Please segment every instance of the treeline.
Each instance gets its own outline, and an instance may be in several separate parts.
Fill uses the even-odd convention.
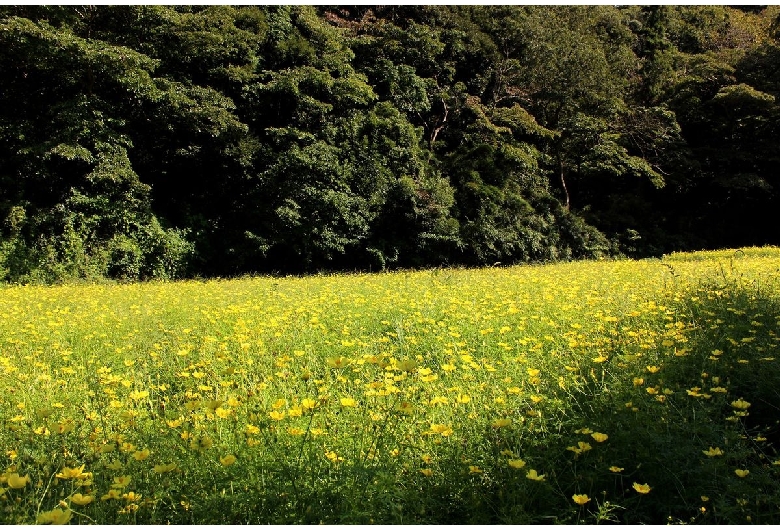
[[[0,281],[50,281],[77,278],[149,279],[275,272],[529,262],[612,255],[651,256],[667,251],[780,243],[780,172],[780,8],[772,7],[641,6],[517,7],[417,6],[345,7],[1,6],[0,11]]]

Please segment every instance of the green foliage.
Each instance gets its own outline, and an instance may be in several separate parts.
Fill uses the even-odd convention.
[[[776,243],[780,235],[771,215],[777,204],[778,122],[777,9],[718,6],[341,6],[8,6],[0,8],[0,211],[3,279],[53,281],[70,277],[136,279],[182,275],[234,275],[248,272],[434,266],[446,263],[490,264],[578,258],[608,253],[640,256],[690,248]]]

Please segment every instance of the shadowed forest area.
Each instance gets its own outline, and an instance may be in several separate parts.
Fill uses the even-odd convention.
[[[776,6],[502,6],[480,7],[456,6],[1,6],[0,17],[0,281],[35,282],[109,278],[131,280],[452,265],[539,262],[608,256],[648,257],[679,250],[780,244],[778,173],[780,158],[780,9]]]

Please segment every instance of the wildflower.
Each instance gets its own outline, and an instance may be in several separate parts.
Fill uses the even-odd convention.
[[[405,414],[411,414],[413,411],[413,405],[409,402],[404,401],[404,402],[399,403],[397,407],[395,408],[400,412],[401,412]]]
[[[247,435],[258,434],[260,433],[260,428],[255,425],[250,424],[252,423],[247,423],[246,429],[244,429],[244,431]]]
[[[195,450],[200,451],[206,450],[212,447],[213,443],[212,438],[207,435],[197,436],[192,437],[190,444],[191,449]]]
[[[483,472],[484,471],[477,466],[475,465],[470,465],[469,468],[469,473],[472,474],[479,474]]]
[[[575,453],[575,454],[579,454],[588,451],[592,449],[592,447],[589,443],[581,441],[579,441],[577,447],[573,446],[566,447],[568,451],[569,450]]]
[[[425,469],[420,469],[420,471],[424,476],[428,477],[432,476],[433,472],[430,468],[423,468]]]
[[[616,466],[611,466],[609,469],[610,472],[617,473],[621,472],[625,469],[624,468]]]
[[[505,419],[498,419],[492,422],[491,426],[493,427],[491,428],[497,429],[508,426],[512,423],[512,420],[508,418],[503,418]]]
[[[30,481],[29,475],[27,475],[20,477],[18,473],[10,473],[7,477],[7,483],[10,488],[15,489],[21,489],[27,486]]]
[[[713,448],[711,447],[707,450],[703,451],[704,454],[710,457],[719,456],[723,455],[723,451],[719,448]]]
[[[56,524],[60,525],[67,524],[70,520],[73,512],[69,509],[54,508],[53,510],[45,512],[39,514],[36,521],[41,524]]]
[[[224,466],[226,467],[232,465],[237,460],[235,456],[231,454],[229,454],[223,457],[220,457],[220,463]]]
[[[130,503],[139,501],[142,497],[142,495],[131,491],[122,495],[122,499]]]
[[[633,385],[636,386],[640,386],[644,384],[644,380],[645,379],[636,377],[634,378],[633,379]]]
[[[597,442],[601,443],[607,440],[608,439],[608,435],[603,433],[596,432],[596,433],[591,434],[592,438]]]
[[[147,448],[144,449],[139,451],[135,451],[132,456],[137,461],[142,461],[148,458],[150,454],[150,450]]]
[[[544,481],[544,480],[545,474],[539,475],[535,469],[531,469],[526,475],[526,478],[536,481]]]
[[[121,462],[117,461],[111,461],[113,462],[108,462],[103,464],[104,467],[113,471],[117,471],[121,469],[122,469],[123,466]]]
[[[653,374],[657,373],[660,369],[660,367],[656,366],[647,366],[646,368],[649,373]]]
[[[170,428],[177,428],[182,425],[184,421],[184,417],[180,417],[180,418],[173,420],[167,420],[166,423]]]
[[[175,470],[178,466],[174,463],[169,463],[171,464],[165,464],[155,465],[153,468],[154,472],[161,474]]]
[[[352,398],[350,397],[346,397],[348,398],[342,398],[340,399],[340,403],[342,407],[356,407],[357,405],[356,401]]]
[[[634,481],[633,485],[633,489],[639,493],[642,494],[646,494],[650,492],[652,488],[647,484],[640,484]]]
[[[270,418],[276,421],[280,421],[284,419],[286,417],[286,413],[274,410],[270,412],[269,413]]]
[[[80,506],[84,506],[93,502],[95,497],[91,495],[84,495],[80,493],[76,493],[71,496],[71,501],[76,504]]]
[[[232,411],[233,410],[229,408],[217,407],[214,412],[218,418],[222,419],[226,419],[231,416]]]
[[[326,458],[332,462],[333,463],[337,463],[341,461],[343,461],[343,457],[338,456],[334,451],[330,451],[325,453]]]
[[[444,424],[431,424],[430,431],[427,431],[426,434],[439,434],[443,436],[450,436],[454,432],[452,428]]]
[[[571,497],[575,503],[579,505],[583,505],[587,503],[591,500],[588,496],[587,494],[575,494]]]
[[[56,477],[62,479],[66,480],[71,479],[84,479],[88,477],[88,474],[83,472],[85,466],[83,465],[78,468],[73,468],[63,467],[62,471],[56,474]]]
[[[456,398],[456,402],[460,404],[464,404],[469,403],[471,399],[470,396],[466,395],[459,394]]]
[[[739,478],[745,478],[750,472],[749,470],[737,469],[736,468],[735,473]]]
[[[432,462],[433,458],[428,454],[425,454],[421,456],[421,459],[424,463],[429,464]]]
[[[132,479],[132,477],[128,475],[123,476],[115,477],[111,486],[112,489],[122,489],[129,485]]]
[[[526,463],[524,460],[520,459],[508,459],[507,464],[511,467],[515,469],[520,469],[524,467]]]
[[[297,436],[303,435],[305,431],[299,428],[295,427],[289,427],[287,431],[290,435]]]
[[[317,404],[315,400],[308,398],[306,398],[301,401],[301,406],[302,408],[307,410],[314,409],[316,405]]]
[[[740,399],[731,403],[732,407],[737,409],[744,410],[745,410],[751,406],[752,405],[748,402],[740,398]]]
[[[111,500],[117,500],[121,499],[121,490],[117,489],[110,489],[108,493],[100,497],[102,501]]]

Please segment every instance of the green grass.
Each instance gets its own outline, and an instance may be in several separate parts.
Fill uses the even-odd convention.
[[[663,260],[582,262],[543,266],[196,282],[0,288],[0,471],[0,522],[159,523],[668,523],[780,523],[778,396],[780,373],[777,360],[780,322],[780,250],[768,248],[669,256]]]

